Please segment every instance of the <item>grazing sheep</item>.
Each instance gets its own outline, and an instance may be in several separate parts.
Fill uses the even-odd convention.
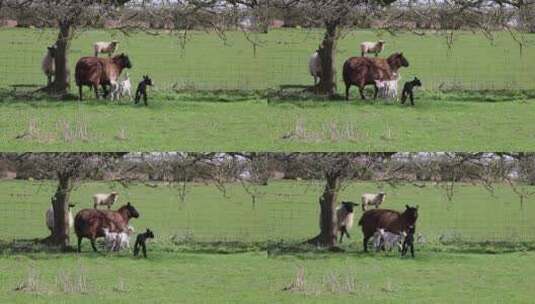
[[[110,42],[98,42],[94,43],[93,48],[94,46],[94,56],[97,57],[99,53],[107,53],[109,58],[118,48],[119,41],[114,40]]]
[[[123,69],[128,68],[128,69],[133,68],[128,56],[124,54],[120,54],[110,58],[87,57],[83,57],[79,59],[76,65],[75,73],[76,83],[79,88],[79,100],[82,100],[82,88],[84,85],[89,86],[94,89],[96,98],[99,99],[98,86],[102,86],[104,93],[104,97],[106,97],[108,93],[106,90],[106,86],[110,85],[114,90],[117,86],[117,81]]]
[[[51,207],[47,209],[46,214],[46,224],[51,233],[53,233],[55,223],[54,218],[54,211],[53,207]],[[73,229],[74,221],[71,209],[76,205],[73,204],[69,204],[68,207],[68,222],[67,222],[69,229]]]
[[[43,57],[41,66],[43,72],[47,78],[47,85],[50,85],[52,82],[52,77],[54,76],[55,72],[55,63],[56,49],[57,49],[56,45],[52,45],[52,46],[47,47],[47,51],[44,57]]]
[[[349,238],[350,238],[348,231],[352,228],[353,224],[354,212],[354,206],[358,206],[358,203],[349,202],[343,201],[341,205],[336,208],[337,226],[337,230],[341,232],[339,241],[341,244],[344,234]]]
[[[386,196],[386,192],[380,192],[376,194],[374,193],[366,193],[362,194],[361,201],[361,203],[362,211],[366,211],[367,207],[371,205],[374,205],[376,209],[377,208],[383,203]]]
[[[148,106],[147,87],[148,86],[152,86],[153,84],[151,79],[148,75],[144,75],[142,80],[141,81],[138,85],[135,96],[135,104],[137,104],[142,96],[144,101],[145,106]]]
[[[384,50],[385,41],[381,40],[380,40],[376,42],[362,42],[360,46],[361,52],[361,56],[363,57],[368,53],[374,53],[377,58],[378,54]]]
[[[129,202],[116,211],[92,209],[84,209],[78,212],[75,217],[74,226],[78,241],[78,252],[81,252],[81,241],[85,238],[90,239],[92,248],[95,252],[98,252],[95,243],[96,238],[105,236],[103,228],[109,229],[109,232],[118,233],[127,230],[130,219],[139,217],[139,213],[131,203]]]
[[[110,209],[112,205],[116,202],[119,194],[116,192],[115,192],[108,193],[98,193],[93,195],[94,207],[96,210],[99,205],[105,205]]]
[[[402,213],[398,211],[386,209],[375,209],[366,211],[362,216],[358,224],[362,226],[364,251],[367,252],[368,241],[377,231],[377,229],[381,228],[393,233],[398,234],[408,231],[408,227],[416,223],[418,216],[418,206],[412,207],[406,204],[406,210]]]
[[[147,228],[146,232],[137,235],[136,240],[134,247],[134,256],[138,256],[140,247],[141,245],[142,252],[144,257],[147,258],[146,247],[146,241],[149,239],[154,238],[154,234],[151,230]]]
[[[352,57],[346,60],[343,67],[343,77],[346,88],[346,99],[349,100],[349,91],[352,84],[359,88],[360,95],[363,100],[365,100],[364,91],[365,86],[370,85],[374,85],[375,89],[374,98],[377,98],[378,93],[378,89],[376,84],[376,80],[384,81],[387,80],[394,80],[398,74],[398,70],[402,67],[408,67],[409,63],[402,53],[395,53],[386,58]]]
[[[314,86],[316,86],[318,82],[318,81],[322,76],[322,72],[321,59],[318,51],[317,51],[312,54],[312,55],[309,60],[309,71],[311,75],[314,79]]]
[[[132,93],[131,89],[132,87],[128,72],[126,72],[126,78],[123,80],[118,82],[118,85],[114,88],[111,89],[113,90],[111,93],[111,99],[114,100],[117,98],[121,98],[128,95],[131,101],[133,100]]]

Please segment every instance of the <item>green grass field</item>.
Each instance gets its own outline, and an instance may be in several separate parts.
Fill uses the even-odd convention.
[[[431,34],[424,37],[408,34],[393,36],[380,32],[362,31],[351,32],[340,41],[337,62],[340,67],[345,58],[356,54],[358,41],[382,38],[389,41],[385,54],[402,49],[412,65],[401,72],[404,81],[418,75],[423,81],[424,89],[418,94],[417,107],[410,108],[382,101],[367,103],[356,99],[357,91],[352,89],[353,101],[319,101],[307,96],[296,101],[294,97],[268,101],[264,91],[288,84],[310,84],[312,80],[307,71],[308,58],[323,33],[318,30],[276,30],[266,35],[254,36],[262,43],[255,56],[242,33],[229,32],[224,42],[211,33],[195,32],[185,48],[181,48],[176,36],[134,33],[129,36],[114,32],[81,31],[73,42],[69,60],[72,71],[77,58],[91,54],[92,41],[114,38],[121,40],[121,49],[131,56],[133,67],[129,74],[135,81],[143,74],[150,74],[156,82],[149,108],[137,107],[126,101],[121,105],[107,101],[59,102],[38,98],[31,101],[18,95],[26,90],[16,85],[43,85],[46,79],[40,71],[40,62],[46,46],[52,42],[56,33],[50,30],[0,30],[0,67],[3,72],[0,85],[3,90],[0,99],[0,144],[4,151],[100,151],[123,150],[135,151],[170,150],[205,151],[239,150],[258,151],[345,151],[349,150],[370,151],[398,150],[403,151],[480,151],[533,150],[534,125],[525,122],[533,121],[535,53],[532,46],[535,42],[535,35],[526,35],[527,46],[521,56],[506,33],[497,33],[493,43],[479,35],[465,32],[459,33],[452,49],[448,49],[443,38]],[[245,91],[260,89],[259,93],[211,93],[197,91],[226,89]],[[438,93],[438,86],[449,90],[464,89],[478,91],[473,93]],[[197,93],[175,93],[175,89],[186,89]]]
[[[107,183],[85,183],[73,190],[72,201],[79,202],[76,211],[90,204],[90,195],[96,191],[117,190],[121,195],[120,202],[131,201],[142,215],[130,223],[139,231],[149,227],[156,231],[156,240],[149,246],[149,260],[134,259],[128,252],[100,255],[91,253],[88,242],[84,242],[83,253],[19,252],[7,244],[13,239],[30,239],[47,236],[43,215],[55,186],[52,182],[1,181],[0,186],[0,249],[0,302],[19,303],[61,303],[74,300],[78,303],[124,303],[133,298],[144,303],[353,303],[357,301],[376,303],[529,303],[535,294],[528,279],[535,270],[535,253],[529,250],[534,239],[535,214],[530,200],[521,208],[517,199],[507,186],[497,186],[493,196],[479,186],[459,185],[451,202],[446,199],[443,191],[430,184],[423,188],[408,186],[384,189],[389,193],[384,206],[399,209],[406,203],[421,205],[418,229],[428,239],[425,244],[417,245],[416,259],[401,259],[396,253],[362,254],[358,225],[351,230],[352,240],[343,243],[344,253],[328,253],[305,247],[296,251],[277,250],[278,242],[296,244],[317,233],[317,198],[321,191],[321,183],[299,182],[273,182],[258,189],[261,194],[255,208],[239,184],[228,185],[226,198],[212,185],[192,184],[184,202],[178,201],[176,190],[163,184],[155,188],[133,184],[127,188]],[[361,192],[377,190],[375,183],[353,183],[344,188],[338,199],[356,199]],[[304,272],[302,288],[283,290],[298,280],[301,268]]]

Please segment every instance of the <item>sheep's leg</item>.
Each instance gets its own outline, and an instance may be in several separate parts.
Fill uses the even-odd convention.
[[[95,94],[95,97],[98,101],[99,97],[98,90],[98,85],[93,85],[94,90]]]
[[[92,248],[94,252],[98,252],[97,248],[96,247],[95,240],[96,239],[92,238],[90,239]]]
[[[364,88],[363,86],[359,86],[359,90],[361,97],[362,100],[366,100],[366,98],[364,94]]]
[[[374,90],[375,88],[374,95],[374,100],[378,99],[377,98],[379,89],[378,89],[377,85],[374,85]]]
[[[143,94],[144,105],[147,106],[148,106],[148,101],[147,94],[145,91]]]
[[[77,246],[79,254],[81,251],[81,245],[82,237],[78,237],[78,243],[77,245],[79,246]]]
[[[365,236],[363,240],[363,244],[364,252],[368,252],[368,241],[370,237],[369,236]]]
[[[142,245],[142,250],[144,258],[147,258],[146,247],[146,245],[144,241],[141,245]]]
[[[82,85],[79,85],[79,101],[82,101]]]
[[[410,245],[411,256],[414,258],[415,257],[414,252],[414,246],[412,242]]]
[[[414,99],[413,92],[411,91],[409,96],[410,98],[411,105],[414,106],[415,104],[414,103]]]
[[[351,84],[346,83],[346,91],[345,89],[346,98],[347,102],[349,99],[349,93]]]

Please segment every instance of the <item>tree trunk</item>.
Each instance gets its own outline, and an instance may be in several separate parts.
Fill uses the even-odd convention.
[[[64,249],[69,246],[69,234],[68,215],[70,191],[71,191],[71,177],[67,174],[58,174],[58,186],[52,200],[52,204],[54,211],[54,227],[52,235],[45,239],[46,243],[53,246],[59,246]]]
[[[340,175],[336,172],[326,174],[326,185],[323,193],[319,200],[320,208],[320,234],[306,242],[319,246],[332,248],[336,246],[337,238],[336,213],[336,201],[338,189],[339,177]]]
[[[338,35],[338,21],[332,21],[330,22],[326,22],[326,31],[322,42],[318,51],[321,61],[321,68],[322,66],[320,81],[315,89],[315,93],[333,96],[336,92],[336,68],[335,66],[336,62],[335,58]]]
[[[56,41],[56,45],[55,68],[54,80],[47,89],[48,92],[54,94],[63,95],[67,94],[69,85],[69,72],[67,66],[67,56],[70,44],[70,40],[72,36],[72,28],[70,20],[59,20],[59,33]]]

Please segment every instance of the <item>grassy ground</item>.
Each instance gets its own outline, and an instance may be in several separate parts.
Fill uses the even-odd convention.
[[[68,253],[40,252],[38,248],[9,244],[11,238],[27,239],[45,236],[44,213],[55,184],[47,182],[1,181],[0,186],[0,271],[0,302],[19,303],[54,303],[75,301],[79,303],[125,303],[133,298],[145,303],[352,303],[359,301],[374,303],[529,303],[535,294],[528,279],[535,270],[535,253],[532,249],[534,214],[529,200],[521,210],[517,199],[506,186],[497,186],[494,196],[477,186],[459,185],[451,202],[447,201],[442,191],[431,185],[422,189],[409,186],[384,189],[389,193],[384,206],[399,209],[406,203],[421,205],[418,229],[427,239],[427,243],[417,245],[416,259],[400,259],[397,254],[362,254],[358,226],[351,231],[353,239],[343,243],[344,253],[329,253],[294,245],[317,232],[317,198],[321,190],[321,184],[298,182],[274,182],[258,189],[262,194],[253,210],[250,200],[239,185],[228,185],[226,198],[212,186],[195,184],[190,187],[185,202],[179,202],[172,187],[161,185],[157,188],[135,185],[125,188],[110,183],[86,183],[75,189],[71,200],[79,202],[76,211],[90,204],[90,193],[114,189],[120,192],[120,202],[132,201],[142,216],[131,222],[138,231],[151,226],[156,232],[156,240],[150,244],[149,260],[135,259],[127,252],[101,255],[90,253],[86,241],[82,254]],[[371,183],[354,183],[343,189],[339,199],[356,199],[359,193],[376,190],[378,185]],[[482,240],[507,242],[499,243],[462,243]]]
[[[337,62],[340,67],[344,59],[355,54],[357,40],[382,38],[388,40],[387,53],[402,49],[412,64],[401,72],[404,80],[417,76],[423,80],[425,94],[419,93],[416,107],[410,108],[384,102],[368,103],[355,100],[357,92],[352,90],[352,102],[334,101],[318,101],[308,97],[301,98],[291,97],[268,101],[264,94],[194,93],[174,94],[174,88],[199,90],[210,89],[264,90],[286,84],[311,84],[311,79],[307,72],[308,57],[321,37],[321,31],[290,30],[276,30],[267,35],[255,36],[263,43],[254,56],[242,33],[228,33],[225,43],[209,33],[196,33],[183,50],[174,36],[153,36],[137,33],[127,37],[115,32],[82,31],[73,42],[69,60],[72,71],[77,58],[90,54],[92,41],[114,37],[122,41],[121,49],[129,54],[134,64],[130,74],[135,81],[143,74],[150,74],[155,81],[150,108],[136,107],[126,101],[120,105],[95,100],[86,102],[38,100],[30,101],[28,97],[13,98],[12,85],[41,85],[46,81],[39,69],[45,46],[55,39],[54,30],[0,30],[0,68],[3,72],[0,87],[11,89],[0,94],[0,144],[3,151],[157,150],[215,151],[220,150],[295,151],[400,150],[405,151],[532,150],[535,126],[524,122],[533,120],[533,83],[535,35],[526,35],[527,46],[520,57],[506,33],[497,33],[493,43],[480,36],[469,33],[459,33],[453,49],[448,49],[443,38],[433,35],[422,37],[406,34],[393,37],[380,32],[356,31],[349,34],[340,42]],[[436,93],[439,87],[455,90],[461,88],[476,90],[488,89],[507,90],[506,95],[495,91],[488,93]]]
[[[94,101],[81,103],[73,102],[41,101],[25,102],[16,101],[0,103],[0,135],[1,149],[5,151],[165,151],[172,150],[195,151],[443,151],[530,151],[534,149],[535,125],[526,123],[535,119],[535,104],[524,96],[519,100],[504,102],[462,102],[457,99],[472,98],[470,94],[440,96],[436,94],[420,95],[417,106],[412,108],[383,103],[302,101],[296,102],[275,101],[268,103],[265,98],[249,95],[245,97],[205,94],[186,94],[166,96],[162,94],[158,100],[151,101],[150,107],[135,107],[130,104],[120,105]],[[491,95],[483,98],[499,99],[503,98]]]

